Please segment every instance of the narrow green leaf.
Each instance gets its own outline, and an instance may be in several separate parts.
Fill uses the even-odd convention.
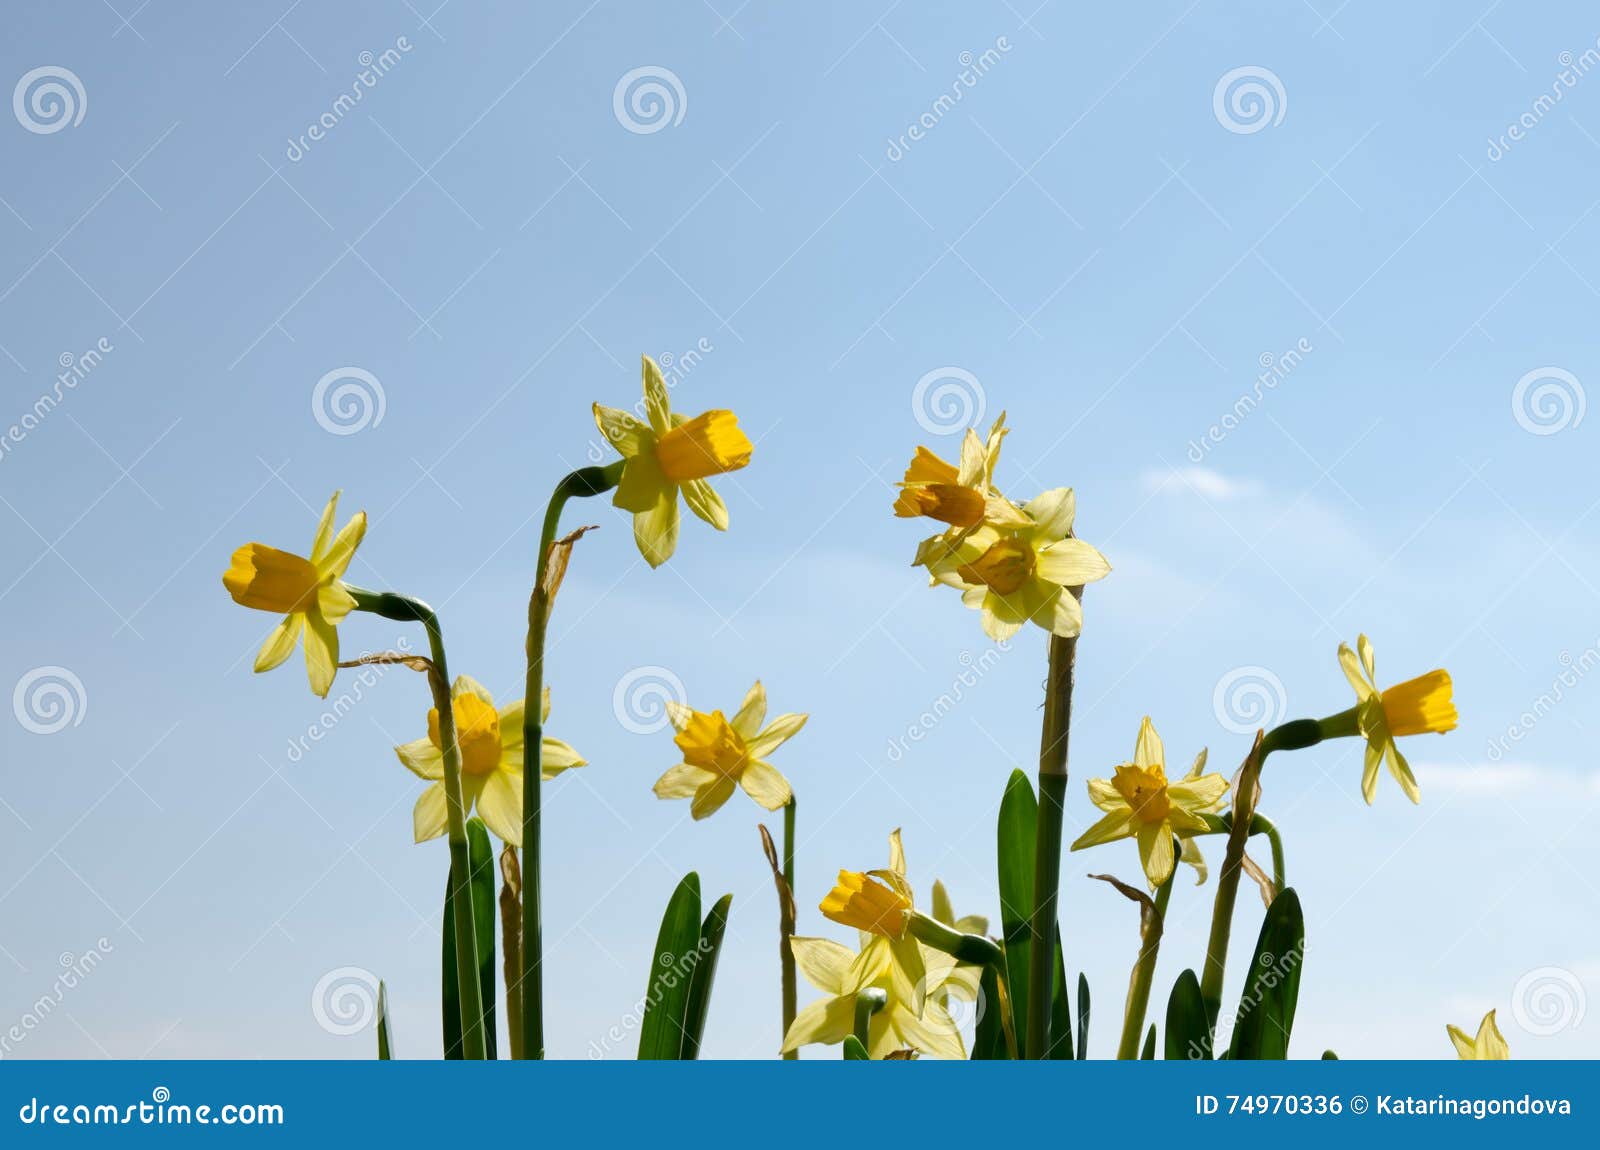
[[[377,1043],[379,1060],[392,1060],[392,1045],[386,988],[386,984],[380,979],[377,1006]]]
[[[1296,1007],[1305,942],[1303,911],[1293,888],[1282,891],[1267,910],[1237,1013],[1230,1053],[1235,1060],[1286,1060]]]
[[[728,911],[733,897],[731,893],[723,896],[713,907],[701,926],[695,964],[692,971],[690,994],[686,1008],[682,1058],[689,1060],[697,1059],[705,1028],[720,948],[726,928]]]
[[[1034,880],[1037,801],[1029,779],[1021,770],[1014,770],[1007,782],[998,817],[998,879],[1006,971],[1006,983],[1010,996],[1013,1024],[1019,1047],[1025,1047],[1028,1012],[1027,1003],[1031,941],[1031,917],[1034,907]],[[1027,1049],[1020,1049],[1021,1056],[1028,1057]]]
[[[1056,941],[1056,959],[1052,990],[1052,1018],[1051,1041],[1047,1056],[1050,1060],[1072,1060],[1075,1056],[1073,1038],[1072,1005],[1065,973],[1063,950],[1058,929]]]
[[[679,883],[672,894],[663,917],[654,952],[645,995],[638,1056],[639,1060],[679,1060],[683,1053],[684,1026],[696,960],[693,956],[697,949],[702,927],[699,875],[691,871]]]
[[[860,1040],[852,1033],[846,1036],[843,1043],[843,1050],[842,1054],[843,1060],[869,1060],[868,1052]]]
[[[1004,1060],[1008,1057],[1003,1025],[999,979],[993,967],[987,965],[982,972],[980,981],[979,1002],[982,1008],[976,1023],[971,1060]]]
[[[495,921],[496,905],[494,859],[487,829],[479,818],[468,820],[469,876],[471,885],[487,1053],[488,1058],[496,1058],[496,1030]],[[460,993],[456,969],[452,890],[454,884],[447,878],[442,937],[442,1018],[446,1059],[460,1059],[462,1055],[460,1024]]]
[[[1087,1060],[1089,1027],[1091,1010],[1090,989],[1085,975],[1080,973],[1078,981],[1077,994],[1078,1013],[1077,1060]]]
[[[1155,1060],[1157,1032],[1156,1026],[1152,1023],[1148,1030],[1141,1055],[1141,1060]]]
[[[1199,980],[1193,969],[1185,969],[1179,976],[1170,995],[1166,1013],[1164,1057],[1168,1061],[1209,1059],[1209,1036],[1212,1031],[1207,1015]]]

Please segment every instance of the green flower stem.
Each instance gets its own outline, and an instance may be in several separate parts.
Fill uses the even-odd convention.
[[[449,674],[440,624],[434,610],[421,600],[388,592],[372,592],[345,584],[356,601],[356,608],[393,620],[422,623],[428,635],[432,668],[427,676],[438,716],[447,809],[456,961],[461,1003],[463,1058],[485,1060],[487,1052],[478,958],[465,810],[461,780],[460,754],[455,732]]]
[[[1264,815],[1257,813],[1252,816],[1249,836],[1263,835],[1268,838],[1271,852],[1274,887],[1280,891],[1286,887],[1285,857],[1281,835],[1275,824]],[[1232,816],[1231,812],[1221,815],[1201,815],[1209,825],[1209,830],[1201,833],[1226,835],[1231,832]]]
[[[908,924],[908,933],[923,944],[956,958],[959,962],[979,966],[990,966],[1003,976],[1004,966],[1004,954],[1000,947],[991,940],[980,935],[966,934],[919,912],[912,912]]]
[[[1050,636],[1049,661],[1041,739],[1035,863],[1035,904],[1031,918],[1031,936],[1025,1053],[1032,1059],[1048,1058],[1057,932],[1059,875],[1063,817],[1068,777],[1067,759],[1077,638]]]
[[[855,1007],[854,1034],[866,1050],[870,1051],[871,1047],[869,1038],[871,1017],[887,1005],[887,994],[883,989],[870,987],[857,992]]]
[[[1266,833],[1272,848],[1275,887],[1282,891],[1284,878],[1283,846],[1275,825],[1252,812],[1250,828],[1242,834],[1236,832],[1230,815],[1225,816],[1229,838],[1216,895],[1201,985],[1202,997],[1213,1027],[1220,1012],[1228,946],[1247,836],[1254,833]],[[1321,720],[1300,719],[1285,723],[1260,736],[1240,775],[1253,787],[1264,768],[1267,757],[1275,750],[1297,750],[1315,746],[1326,738],[1359,735],[1359,706]]]
[[[1146,930],[1141,932],[1141,949],[1131,977],[1117,1057],[1121,1060],[1137,1059],[1164,927],[1164,921],[1177,869],[1175,860],[1172,872],[1156,892],[1154,899],[1155,911]]]
[[[546,584],[552,550],[556,540],[561,514],[569,498],[595,496],[615,488],[622,476],[623,461],[606,466],[576,469],[559,482],[550,499],[541,531],[534,587],[529,603],[524,715],[523,886],[522,1013],[511,1025],[522,1029],[519,1045],[525,1058],[544,1059],[542,955],[541,859],[540,855],[542,712],[545,647],[552,598]]]
[[[796,964],[791,945],[796,923],[794,915],[796,802],[793,796],[784,808],[784,840],[782,861],[784,880],[789,892],[789,899],[780,901],[780,933],[781,989],[783,1033],[786,1037],[797,1013],[797,983]],[[798,1060],[798,1050],[791,1050],[782,1055],[785,1060]]]

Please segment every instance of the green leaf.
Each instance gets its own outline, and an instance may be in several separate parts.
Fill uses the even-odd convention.
[[[1325,1050],[1322,1056],[1322,1060],[1339,1060],[1338,1055],[1333,1050],[1329,1049],[1330,1050]]]
[[[977,1020],[971,1055],[971,1060],[1004,1060],[1008,1058],[1002,1015],[999,978],[992,966],[986,966],[981,973],[979,999],[982,1008]]]
[[[1282,891],[1267,910],[1237,1013],[1230,1055],[1235,1060],[1286,1060],[1296,1006],[1305,944],[1303,912],[1297,895],[1292,888]]]
[[[379,1060],[392,1060],[392,1045],[386,988],[386,984],[380,979],[378,991],[377,1014],[377,1043]]]
[[[1170,995],[1166,1014],[1164,1056],[1169,1061],[1209,1059],[1210,1036],[1212,1032],[1198,978],[1192,969],[1185,969],[1179,976]]]
[[[733,897],[731,893],[723,896],[713,907],[702,924],[698,942],[696,963],[692,973],[690,993],[686,1008],[682,1056],[686,1060],[696,1059],[703,1039],[720,948],[726,928],[728,911]]]
[[[846,1036],[843,1043],[843,1060],[869,1060],[869,1054],[859,1038],[852,1034]]]
[[[1086,1060],[1091,1008],[1090,991],[1086,976],[1080,973],[1077,987],[1078,1019],[1077,1060]]]
[[[1140,1058],[1144,1060],[1155,1060],[1157,1032],[1156,1026],[1152,1023],[1148,1030]]]
[[[697,873],[691,871],[677,885],[664,913],[654,952],[645,995],[638,1056],[639,1060],[679,1060],[683,1054],[684,1027],[696,960],[692,956],[697,948],[702,929],[700,887]]]
[[[1072,1060],[1074,1056],[1072,1010],[1065,974],[1063,949],[1058,928],[1056,940],[1056,959],[1052,990],[1052,1018],[1051,1041],[1047,1057],[1052,1060]]]
[[[489,1059],[496,1058],[496,1028],[495,923],[496,903],[494,858],[487,829],[481,819],[473,818],[467,822],[469,866],[481,992],[483,1001],[486,1054]],[[462,1058],[459,985],[457,977],[453,911],[453,881],[447,880],[443,927],[442,1003],[445,1059]]]
[[[1007,984],[1012,1012],[1013,1029],[1020,1047],[1025,1047],[1028,1012],[1027,1003],[1031,941],[1031,917],[1034,907],[1034,880],[1037,802],[1029,779],[1021,770],[1014,770],[1007,782],[998,817],[998,877]],[[1019,1049],[1025,1059],[1028,1055],[1027,1049]]]

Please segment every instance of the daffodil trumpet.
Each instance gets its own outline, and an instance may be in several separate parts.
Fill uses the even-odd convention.
[[[462,787],[460,750],[456,735],[448,669],[440,624],[434,610],[421,600],[389,592],[375,592],[345,584],[345,588],[354,600],[354,609],[372,613],[391,620],[422,623],[427,634],[431,654],[427,677],[437,713],[446,802],[456,961],[461,1002],[463,1058],[481,1060],[487,1057],[476,935],[465,812]]]
[[[541,770],[532,769],[524,771],[522,826],[523,932],[519,989],[522,1007],[519,1017],[509,1018],[512,1049],[528,1059],[544,1059],[542,975],[541,835]],[[545,648],[550,612],[560,577],[551,578],[561,515],[569,499],[601,495],[615,488],[622,478],[624,460],[603,467],[595,466],[577,469],[562,479],[551,495],[542,526],[534,586],[529,602],[525,699],[543,699]],[[523,738],[525,747],[542,747],[542,708],[533,704],[524,708]]]

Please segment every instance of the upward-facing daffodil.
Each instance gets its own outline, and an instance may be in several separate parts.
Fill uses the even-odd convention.
[[[452,685],[452,709],[461,763],[462,798],[466,815],[476,810],[490,830],[511,846],[521,846],[525,748],[523,731],[524,703],[521,699],[498,710],[490,693],[477,681],[462,674]],[[428,712],[428,736],[394,748],[399,759],[411,771],[431,784],[417,801],[413,813],[415,842],[423,842],[447,833],[447,804],[444,782],[443,751],[438,708]],[[567,742],[544,736],[541,749],[541,777],[548,781],[567,769],[585,766],[585,762]],[[545,688],[541,714],[547,722],[550,710],[550,691]]]
[[[257,543],[245,544],[233,553],[230,567],[223,575],[223,583],[237,604],[285,616],[259,650],[253,669],[258,673],[277,667],[289,657],[304,632],[304,649],[311,690],[325,698],[334,679],[340,652],[336,626],[357,604],[341,580],[366,530],[366,512],[357,512],[335,536],[333,528],[340,493],[335,491],[325,507],[308,558]]]
[[[1203,815],[1217,811],[1230,785],[1221,773],[1204,774],[1205,752],[1197,756],[1193,769],[1181,782],[1169,783],[1165,773],[1163,744],[1148,715],[1141,723],[1132,763],[1116,766],[1114,779],[1091,779],[1088,784],[1090,799],[1106,814],[1071,845],[1073,851],[1128,837],[1136,837],[1142,866],[1151,887],[1159,887],[1171,876],[1175,861],[1174,836],[1184,841],[1183,859],[1203,872],[1203,861],[1189,850],[1188,838],[1209,829]]]
[[[1492,1009],[1484,1017],[1475,1037],[1470,1037],[1463,1031],[1453,1025],[1447,1026],[1447,1032],[1456,1049],[1460,1060],[1510,1060],[1509,1047],[1496,1022],[1496,1012]]]
[[[1372,646],[1364,633],[1358,639],[1359,657],[1346,643],[1339,646],[1339,661],[1359,701],[1354,713],[1359,734],[1367,740],[1361,789],[1367,804],[1374,802],[1380,761],[1386,761],[1393,775],[1412,802],[1420,802],[1420,790],[1409,764],[1396,745],[1395,738],[1424,733],[1444,733],[1456,728],[1458,716],[1452,695],[1452,681],[1448,672],[1440,668],[1382,691],[1377,688]]]
[[[647,355],[643,359],[643,378],[645,422],[622,410],[594,404],[594,415],[600,431],[627,461],[613,500],[615,506],[634,513],[634,536],[641,554],[655,568],[674,554],[679,527],[678,492],[693,513],[720,531],[728,526],[727,509],[706,478],[747,466],[754,448],[730,410],[711,410],[691,419],[672,413],[666,384],[656,363]]]
[[[786,778],[764,759],[801,730],[809,716],[803,713],[785,713],[763,727],[767,708],[765,688],[757,680],[730,722],[720,710],[705,714],[673,701],[667,704],[668,715],[677,732],[674,739],[685,760],[665,772],[654,785],[654,793],[661,799],[692,798],[691,811],[694,820],[704,819],[721,807],[739,785],[762,807],[776,811],[787,804],[794,794]]]
[[[868,987],[884,991],[886,1003],[871,1019],[867,1047],[870,1058],[881,1058],[905,1047],[942,1058],[959,1059],[966,1057],[959,1029],[944,1005],[950,996],[965,996],[965,983],[950,979],[959,968],[944,955],[922,945],[908,930],[915,911],[899,830],[891,834],[889,868],[863,873],[840,871],[838,884],[821,903],[821,911],[831,920],[859,929],[860,951],[853,953],[838,943],[818,938],[792,938],[791,946],[801,973],[829,996],[799,1012],[785,1037],[785,1053],[811,1043],[840,1043],[852,1030],[857,994]],[[979,925],[982,920],[970,919],[964,923]]]
[[[994,487],[994,474],[1004,436],[1008,433],[1003,411],[983,441],[973,428],[966,430],[961,447],[959,466],[951,464],[926,447],[919,446],[904,475],[894,506],[896,518],[927,517],[959,529],[972,528],[986,521],[992,524],[1023,528],[1028,524],[1024,515]]]
[[[1051,634],[1070,638],[1080,633],[1082,620],[1081,606],[1071,589],[1105,577],[1112,568],[1096,548],[1072,536],[1076,500],[1070,488],[1057,488],[1041,495],[1023,506],[1024,527],[997,527],[986,523],[955,538],[930,539],[920,548],[916,562],[926,564],[934,580],[962,589],[965,605],[981,611],[984,631],[996,641],[1008,639],[1030,620]]]

